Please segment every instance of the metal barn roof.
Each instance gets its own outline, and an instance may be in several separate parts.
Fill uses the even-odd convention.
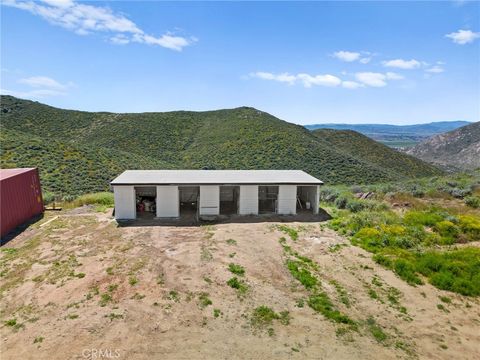
[[[127,170],[112,181],[110,185],[153,185],[182,184],[197,185],[220,184],[294,184],[317,185],[324,184],[320,180],[300,170]]]

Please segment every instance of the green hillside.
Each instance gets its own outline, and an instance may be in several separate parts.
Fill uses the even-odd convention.
[[[42,185],[45,190],[58,195],[78,195],[84,193],[104,191],[109,189],[109,181],[125,169],[141,168],[145,169],[168,168],[168,164],[157,160],[146,158],[140,155],[100,148],[95,148],[46,139],[11,130],[2,129],[0,133],[1,151],[1,168],[22,167],[39,167]]]
[[[251,108],[198,112],[181,111],[161,113],[117,114],[104,112],[94,113],[59,109],[38,103],[2,95],[1,100],[2,150],[1,167],[28,166],[38,166],[41,170],[43,184],[47,190],[69,194],[76,194],[108,188],[108,181],[124,169],[171,168],[252,169],[302,169],[328,183],[367,183],[440,174],[439,170],[409,156],[398,153],[356,133],[362,139],[355,142],[361,149],[355,148],[348,137],[322,136],[320,132],[313,133],[302,127],[282,121],[266,113]],[[394,153],[395,161],[380,161],[379,158],[392,159]]]

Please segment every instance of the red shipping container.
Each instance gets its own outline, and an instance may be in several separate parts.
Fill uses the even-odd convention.
[[[43,213],[44,208],[39,177],[39,173],[37,168],[21,168],[17,169],[0,169],[0,222],[1,232],[0,236],[2,237],[18,226],[24,223],[37,215]]]

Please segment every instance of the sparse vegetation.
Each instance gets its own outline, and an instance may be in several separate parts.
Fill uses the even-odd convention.
[[[281,231],[285,233],[290,236],[290,237],[293,241],[297,241],[298,239],[298,231],[294,228],[290,227],[286,225],[279,225],[278,228]]]
[[[350,303],[349,297],[345,289],[339,282],[335,280],[331,280],[330,282],[335,288],[338,294],[339,299],[345,306],[350,307],[351,304]]]
[[[228,245],[237,245],[237,241],[233,239],[227,239],[226,242]]]
[[[383,342],[387,339],[387,335],[379,325],[378,325],[373,317],[368,317],[367,320],[367,325],[370,332],[375,339],[379,342]]]
[[[144,294],[143,294],[135,293],[131,298],[131,299],[136,300],[141,300],[146,297],[145,296]]]
[[[251,322],[252,326],[260,328],[264,328],[268,326],[272,325],[274,320],[278,320],[282,324],[287,326],[290,322],[290,315],[288,311],[283,311],[277,314],[274,310],[267,306],[263,305],[256,308],[254,310],[251,317]]]
[[[209,297],[209,294],[207,293],[201,293],[199,296],[199,305],[201,309],[202,309],[208,306],[213,304],[213,303]]]
[[[478,259],[480,255],[480,249],[472,247],[438,249],[439,246],[446,246],[480,240],[480,216],[472,210],[467,210],[461,203],[457,203],[458,208],[451,206],[439,205],[439,193],[443,192],[447,197],[468,195],[474,186],[480,182],[480,171],[472,175],[454,175],[455,181],[439,178],[432,180],[373,186],[367,186],[365,191],[371,190],[375,192],[375,200],[355,200],[362,202],[364,209],[356,210],[334,210],[334,219],[330,221],[329,226],[340,233],[351,236],[351,242],[375,254],[373,259],[378,263],[392,270],[402,279],[414,286],[423,284],[425,278],[436,287],[465,295],[474,296],[480,295],[480,282],[477,275]],[[322,199],[327,202],[343,209],[353,196],[346,188],[336,188],[322,189]],[[402,213],[396,212],[393,206],[381,207],[377,205],[379,199],[396,205],[400,195],[409,200],[409,209]],[[414,199],[420,192],[426,201],[420,202]],[[452,191],[451,188],[459,188],[463,191]],[[404,195],[409,188],[412,195]]]
[[[240,265],[232,263],[230,263],[228,267],[229,271],[234,274],[240,276],[244,276],[245,272],[245,268]]]
[[[169,292],[167,296],[167,299],[171,300],[175,302],[179,302],[180,301],[180,297],[177,291],[173,290],[169,291]]]
[[[242,295],[246,293],[248,289],[248,287],[244,281],[240,280],[236,277],[232,277],[227,281],[227,285],[228,285],[233,288],[236,289],[239,294]]]
[[[299,261],[293,260],[287,260],[287,267],[291,274],[296,279],[303,285],[308,289],[314,288],[317,284],[317,279],[312,274],[307,267],[305,267],[304,263]]]
[[[112,299],[111,295],[107,293],[103,293],[102,295],[101,293],[99,305],[103,307],[107,305]]]
[[[352,325],[356,325],[356,323],[346,315],[342,313],[336,309],[326,293],[320,292],[310,296],[307,303],[315,311],[320,313],[328,319],[335,322],[347,324]]]
[[[107,317],[112,321],[116,319],[123,319],[123,314],[111,313],[107,315],[104,316]]]

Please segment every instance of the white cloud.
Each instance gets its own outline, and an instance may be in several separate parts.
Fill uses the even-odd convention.
[[[317,75],[313,76],[308,74],[303,73],[297,75],[297,78],[302,82],[304,86],[308,88],[312,86],[313,85],[325,86],[330,87],[335,87],[341,84],[342,80],[337,77],[333,75],[328,74],[324,75]]]
[[[288,73],[275,74],[266,72],[257,72],[249,74],[251,75],[249,76],[254,77],[265,80],[270,80],[287,83],[291,85],[293,85],[297,79],[295,75],[292,75]]]
[[[441,66],[436,65],[430,68],[425,70],[426,72],[433,73],[441,73],[445,71]]]
[[[130,39],[126,36],[122,34],[117,34],[109,39],[111,43],[119,45],[125,45],[129,43],[130,43]]]
[[[335,87],[341,87],[349,89],[356,89],[368,86],[375,87],[382,87],[386,86],[389,80],[400,80],[405,78],[402,75],[392,72],[383,73],[361,72],[355,74],[355,81],[343,80],[334,75],[328,74],[313,75],[305,73],[300,73],[295,75],[286,72],[277,74],[266,72],[255,72],[249,74],[249,78],[258,78],[258,79],[274,81],[291,85],[300,83],[307,88],[311,88],[312,86]],[[345,72],[343,75],[347,75]]]
[[[361,58],[359,61],[360,63],[365,64],[369,63],[371,61],[371,57],[364,57],[366,58]]]
[[[361,54],[357,52],[343,51],[336,51],[332,56],[342,61],[348,62],[352,62],[357,60],[360,58]]]
[[[189,45],[197,39],[193,39],[195,38],[188,39],[179,36],[175,36],[170,33],[168,33],[158,37],[142,34],[134,34],[133,41],[141,43],[145,43],[151,45],[157,45],[174,50],[181,51],[183,47],[185,47]]]
[[[63,92],[54,90],[46,89],[42,89],[26,91],[17,91],[4,89],[0,89],[0,94],[3,95],[9,95],[21,98],[32,99],[40,99],[53,96],[60,96],[67,95]]]
[[[374,87],[383,87],[387,85],[386,78],[385,74],[379,73],[367,72],[363,72],[361,73],[357,73],[355,74],[355,78],[360,82],[366,85]]]
[[[194,38],[188,38],[167,33],[157,37],[147,34],[132,21],[121,14],[115,13],[109,8],[78,3],[72,0],[44,0],[41,2],[35,1],[3,0],[2,5],[9,6],[24,10],[41,17],[54,25],[60,26],[74,32],[79,35],[86,35],[99,32],[111,33],[115,34],[109,39],[116,44],[126,44],[130,42],[134,42],[159,46],[178,51],[198,40]]]
[[[453,32],[449,34],[445,35],[445,37],[452,39],[453,42],[457,44],[464,45],[470,43],[471,43],[476,39],[480,37],[480,33],[478,32],[473,32],[470,30],[458,30],[457,32]]]
[[[31,87],[36,88],[46,88],[54,90],[64,90],[73,84],[62,84],[55,80],[51,78],[44,76],[33,76],[35,77],[23,78],[17,81],[20,83],[25,84]]]
[[[275,74],[267,72],[256,72],[250,74],[250,78],[251,77],[257,78],[265,80],[270,80],[285,83],[292,85],[299,82],[305,87],[309,88],[313,86],[313,85],[331,87],[336,87],[342,83],[341,79],[333,75],[328,74],[316,75],[312,75],[304,73],[300,73],[296,75],[285,73]]]
[[[355,89],[366,86],[362,84],[354,81],[343,81],[342,83],[342,87],[349,89]]]
[[[55,96],[62,96],[66,95],[69,89],[75,86],[72,82],[62,83],[52,78],[45,76],[31,76],[33,77],[20,78],[17,82],[31,88],[30,90],[22,91],[2,89],[2,94],[10,95],[22,98],[34,99],[38,99]]]
[[[399,80],[404,79],[404,76],[401,75],[393,72],[387,72],[385,75],[388,80]]]
[[[373,87],[383,87],[387,85],[387,80],[399,80],[405,78],[398,74],[390,72],[384,73],[365,72],[355,73],[355,77],[357,81],[365,85]]]
[[[384,61],[383,64],[386,67],[391,67],[403,69],[413,69],[418,68],[421,66],[421,62],[418,61],[414,59],[409,60],[397,59],[393,59],[395,60]]]
[[[341,50],[343,51],[338,51],[332,54],[331,56],[345,62],[351,62],[358,61],[363,64],[368,64],[371,60],[371,53],[366,51],[360,52],[362,53],[358,52],[345,51]]]

